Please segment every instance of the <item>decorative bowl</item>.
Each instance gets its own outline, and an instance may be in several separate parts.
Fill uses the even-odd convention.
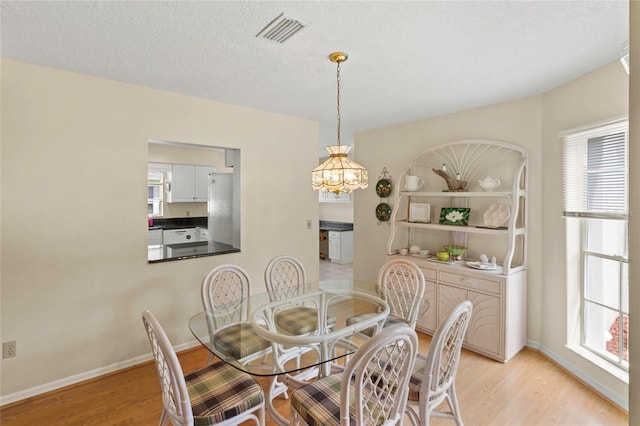
[[[466,247],[462,246],[450,245],[444,247],[445,250],[448,251],[451,256],[463,256],[465,252],[466,248]]]

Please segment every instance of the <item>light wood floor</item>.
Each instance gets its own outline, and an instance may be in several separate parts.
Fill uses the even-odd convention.
[[[628,415],[604,399],[535,351],[525,349],[505,365],[464,350],[456,383],[464,422],[467,426],[494,425],[500,426],[509,425],[628,425]],[[1,426],[33,425],[157,425],[161,410],[160,390],[154,364],[149,363],[9,405],[0,409],[0,422]],[[180,360],[185,372],[201,367],[207,361],[207,353],[202,347],[180,353]],[[289,405],[287,400],[279,398],[275,401],[277,409],[288,417]],[[427,354],[430,337],[420,333],[420,352]],[[451,420],[433,419],[431,425],[456,425]],[[267,417],[267,424],[273,423]]]

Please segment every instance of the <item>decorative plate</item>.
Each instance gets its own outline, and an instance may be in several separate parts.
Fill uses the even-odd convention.
[[[382,198],[388,198],[392,191],[392,185],[390,180],[386,179],[379,179],[375,187],[377,195]]]
[[[495,266],[490,263],[476,262],[466,262],[467,266],[475,269],[486,270],[491,271],[502,270],[502,266],[496,264]]]
[[[503,226],[506,222],[510,216],[510,212],[509,208],[506,204],[496,203],[490,206],[485,212],[483,216],[484,225],[487,227],[496,228]]]
[[[391,210],[390,206],[386,203],[381,203],[377,205],[376,210],[376,216],[379,221],[384,222],[389,220],[391,215]]]

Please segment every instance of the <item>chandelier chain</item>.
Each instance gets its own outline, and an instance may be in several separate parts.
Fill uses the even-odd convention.
[[[340,81],[341,83],[340,74],[340,61],[338,61],[337,64],[337,141],[339,146],[341,143],[341,123],[340,102]]]

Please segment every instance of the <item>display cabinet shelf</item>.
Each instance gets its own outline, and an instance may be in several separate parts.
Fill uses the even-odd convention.
[[[395,221],[395,226],[400,227],[405,227],[419,229],[431,229],[441,231],[447,231],[469,233],[491,235],[508,235],[509,231],[506,227],[494,228],[470,225],[466,226],[447,225],[435,223],[425,223],[409,222],[405,220]],[[513,231],[517,233],[523,233],[525,230],[519,229]]]
[[[434,262],[427,258],[407,257],[421,267],[427,282],[426,296],[433,302],[428,313],[418,324],[418,328],[429,333],[434,332],[452,308],[461,300],[471,300],[474,305],[474,316],[465,340],[466,349],[506,362],[524,346],[526,339],[527,212],[528,202],[527,176],[528,154],[522,147],[502,142],[474,139],[448,143],[431,149],[414,158],[409,167],[401,176],[399,182],[402,189],[407,176],[423,177],[424,185],[417,191],[398,190],[394,195],[390,232],[387,246],[388,260],[401,257],[398,249],[415,246],[435,252],[447,245],[463,245],[466,249],[464,262]],[[454,225],[438,223],[443,208],[469,208],[468,225]],[[502,270],[478,270],[473,267],[481,253],[496,258]],[[429,211],[428,218],[422,222],[410,221],[411,203],[420,211]],[[489,228],[486,222],[498,205],[503,213],[495,220],[501,224]],[[496,184],[492,191],[483,191],[480,182],[488,179]],[[458,183],[465,181],[464,191],[449,191],[449,185]]]
[[[443,245],[452,244],[467,246],[467,255],[476,258],[487,247],[503,264],[503,273],[508,275],[514,268],[521,269],[526,266],[527,210],[527,153],[522,147],[501,142],[475,139],[452,142],[429,150],[416,157],[400,178],[400,187],[407,176],[418,176],[424,179],[424,187],[418,191],[399,191],[395,194],[387,254],[397,253],[400,248],[417,245],[435,252]],[[459,207],[471,210],[469,224],[464,226],[440,224],[438,211],[445,207]],[[508,218],[498,226],[488,228],[480,215],[487,210],[491,203],[498,203],[509,212]],[[412,203],[428,204],[430,212],[429,223],[409,221],[409,210]],[[466,182],[465,191],[448,191],[447,182],[437,172],[445,171],[451,176]],[[503,237],[503,247],[494,249],[492,241],[475,240],[473,245],[468,246],[468,235]],[[499,182],[494,191],[483,191],[479,182],[489,176]],[[442,233],[449,232],[450,238],[443,244]]]
[[[457,192],[447,192],[441,191],[437,192],[399,191],[400,196],[421,197],[445,197],[449,198],[458,197],[473,198],[477,197],[484,198],[491,198],[502,197],[511,198],[513,194],[510,192],[503,191],[495,192],[476,192],[478,191],[470,192],[461,191]]]

